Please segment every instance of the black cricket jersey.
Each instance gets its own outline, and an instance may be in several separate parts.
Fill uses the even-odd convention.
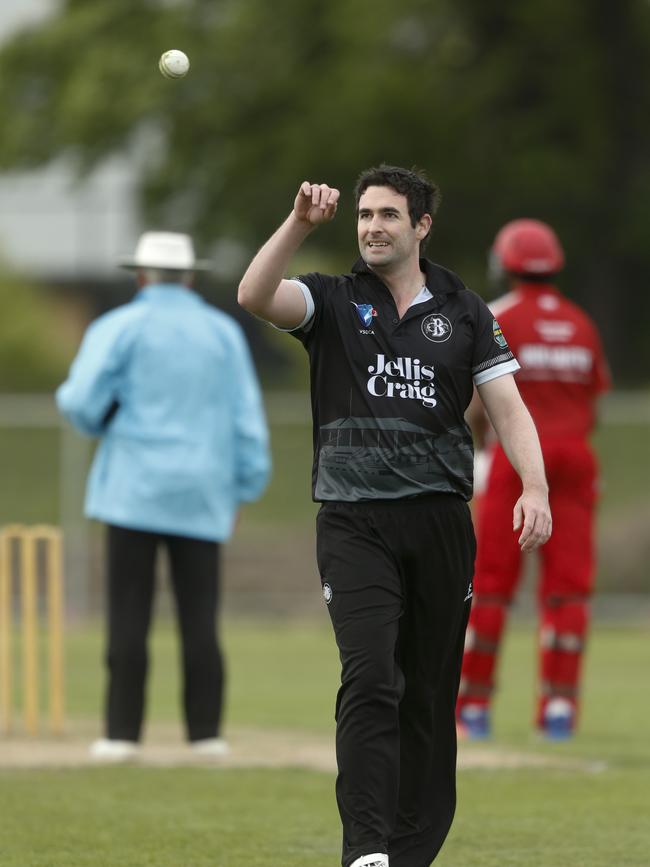
[[[520,368],[488,306],[451,271],[422,258],[423,281],[432,297],[411,306],[400,321],[393,297],[381,279],[360,259],[349,274],[334,276],[312,273],[295,278],[314,307],[310,318],[291,333],[305,345],[310,363],[314,450],[312,493],[315,501],[353,501],[407,498],[435,492],[454,493],[470,500],[473,486],[473,443],[464,417],[474,386]]]

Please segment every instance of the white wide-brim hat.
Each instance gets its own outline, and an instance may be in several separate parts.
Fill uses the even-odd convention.
[[[133,269],[140,268],[153,268],[167,270],[190,271],[211,269],[212,263],[207,260],[196,260],[192,240],[187,234],[169,232],[149,231],[142,234],[138,242],[134,255],[122,258],[119,263],[121,267]]]

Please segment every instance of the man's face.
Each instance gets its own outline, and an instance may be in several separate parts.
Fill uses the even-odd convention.
[[[431,223],[431,217],[426,213],[415,227],[412,226],[406,197],[389,187],[383,186],[369,186],[360,197],[358,211],[358,240],[361,256],[369,267],[380,270],[400,264],[412,257],[419,258],[419,242],[428,233]]]

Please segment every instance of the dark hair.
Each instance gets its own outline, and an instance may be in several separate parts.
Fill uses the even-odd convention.
[[[360,198],[369,186],[386,186],[406,197],[411,224],[414,228],[424,214],[428,214],[433,218],[439,206],[441,199],[441,194],[439,188],[427,178],[423,171],[415,167],[410,169],[384,164],[364,170],[358,178],[354,191],[356,209],[358,210]],[[420,243],[421,250],[425,247],[430,235],[430,232]]]

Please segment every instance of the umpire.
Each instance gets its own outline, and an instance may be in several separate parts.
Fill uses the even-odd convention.
[[[454,711],[472,584],[475,543],[467,502],[472,492],[472,439],[463,417],[475,383],[504,447],[523,483],[523,492],[514,506],[514,523],[522,550],[531,550],[549,538],[551,523],[542,458],[534,425],[520,398],[512,374],[519,368],[488,308],[451,272],[419,256],[429,234],[439,195],[437,189],[420,173],[388,165],[363,172],[355,189],[360,257],[349,274],[334,277],[313,272],[295,279],[283,279],[292,256],[315,227],[334,218],[340,193],[326,184],[302,183],[288,218],[254,258],[239,286],[239,301],[247,310],[294,334],[305,345],[310,361],[314,438],[313,497],[322,504],[317,521],[317,552],[324,597],[329,609],[343,668],[337,702],[337,799],[343,827],[342,867],[389,867],[425,867],[433,861],[447,834],[454,814],[456,746]]]
[[[217,630],[220,545],[230,537],[240,504],[258,498],[266,487],[270,466],[267,429],[256,375],[242,331],[233,318],[205,303],[192,288],[194,273],[203,264],[196,261],[190,237],[176,232],[145,232],[125,266],[134,269],[139,290],[132,301],[98,318],[88,329],[68,377],[56,393],[59,409],[77,429],[100,440],[88,481],[85,514],[107,524],[108,621],[106,735],[90,748],[97,760],[120,762],[136,756],[143,723],[147,661],[147,640],[153,604],[156,552],[161,545],[168,551],[183,651],[183,700],[188,740],[199,754],[219,756],[228,750],[220,735],[224,676]]]

